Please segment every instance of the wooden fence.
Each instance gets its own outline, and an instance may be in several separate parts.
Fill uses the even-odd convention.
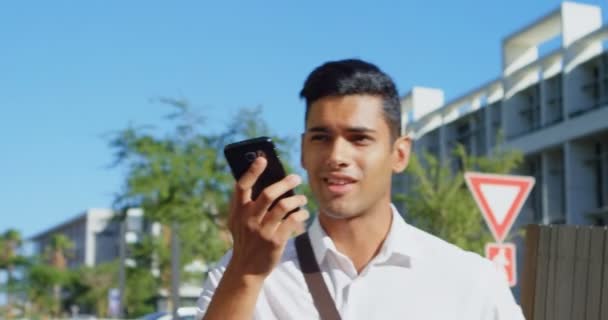
[[[529,225],[526,230],[526,246],[523,275],[521,286],[521,305],[527,320],[559,320],[563,319],[572,320],[608,320],[608,227],[572,226],[563,225],[555,226],[549,226]]]

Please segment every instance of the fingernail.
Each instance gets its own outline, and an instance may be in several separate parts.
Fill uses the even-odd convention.
[[[261,166],[263,164],[264,160],[259,160],[263,157],[259,157],[253,162],[253,166],[254,165],[257,167]]]
[[[309,214],[307,210],[302,210],[306,213],[304,215],[300,216],[298,216],[298,221],[302,222],[307,220],[309,218]]]
[[[291,182],[298,184],[301,182],[301,178],[297,175],[290,175],[289,178]]]

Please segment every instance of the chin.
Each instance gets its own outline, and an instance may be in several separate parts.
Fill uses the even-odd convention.
[[[351,203],[347,204],[343,203],[333,203],[331,204],[321,205],[319,210],[321,214],[329,218],[338,220],[354,218],[360,215],[359,211],[354,208],[355,206]]]

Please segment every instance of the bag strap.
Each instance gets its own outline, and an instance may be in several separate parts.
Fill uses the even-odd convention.
[[[319,266],[313,251],[308,233],[304,233],[296,237],[295,241],[295,245],[299,262],[307,285],[313,299],[314,304],[321,317],[322,320],[342,320],[337,309],[334,301],[322,276]]]

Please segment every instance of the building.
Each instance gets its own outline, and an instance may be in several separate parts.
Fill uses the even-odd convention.
[[[101,263],[111,261],[119,257],[119,223],[113,220],[114,214],[110,209],[89,209],[74,218],[52,227],[30,238],[35,253],[40,254],[44,253],[50,242],[53,235],[58,234],[62,234],[68,237],[74,244],[71,254],[67,256],[68,268],[75,268],[83,265],[90,266],[94,266]]]
[[[502,44],[502,74],[497,78],[451,101],[445,102],[443,92],[439,89],[414,87],[402,100],[402,127],[414,140],[414,152],[429,152],[443,161],[451,161],[451,151],[457,143],[463,144],[469,153],[475,155],[489,155],[497,146],[523,151],[525,162],[519,173],[536,177],[536,184],[515,224],[514,229],[530,223],[557,224],[604,225],[608,223],[608,53],[604,48],[608,35],[608,25],[603,25],[600,7],[566,1],[560,7],[503,39]],[[541,56],[539,47],[559,40],[560,47]],[[395,181],[396,189],[407,190],[407,178]],[[518,250],[518,262],[523,260],[523,250]]]
[[[427,151],[444,160],[449,160],[451,150],[457,142],[463,144],[470,154],[487,155],[497,146],[521,150],[525,155],[525,165],[521,173],[536,176],[537,183],[521,218],[527,222],[583,224],[606,224],[608,204],[608,53],[603,48],[603,42],[608,39],[608,26],[602,26],[601,9],[594,6],[565,2],[557,9],[504,39],[502,44],[503,60],[503,74],[497,79],[485,84],[446,104],[442,90],[414,87],[402,100],[402,125],[415,140],[414,147],[416,152]],[[561,47],[543,56],[538,56],[538,46],[557,37],[561,38]]]
[[[30,238],[33,245],[34,254],[44,254],[53,236],[57,234],[62,234],[69,238],[74,245],[67,258],[68,268],[76,268],[82,266],[94,266],[106,262],[114,261],[121,258],[121,222],[116,219],[114,211],[107,209],[89,209],[71,219],[50,228]],[[125,244],[137,243],[144,234],[151,234],[158,237],[162,233],[160,223],[149,224],[145,222],[142,209],[135,208],[127,210],[127,216],[124,233]],[[194,305],[202,290],[201,281],[197,280],[192,283],[184,281],[179,288],[181,305]],[[168,311],[169,291],[160,288],[157,298],[158,311]],[[208,267],[203,263],[197,260],[183,268],[189,273],[201,273],[201,280]],[[125,250],[125,266],[133,266],[135,262],[128,257],[128,250]],[[158,277],[159,271],[153,268],[152,273]]]

